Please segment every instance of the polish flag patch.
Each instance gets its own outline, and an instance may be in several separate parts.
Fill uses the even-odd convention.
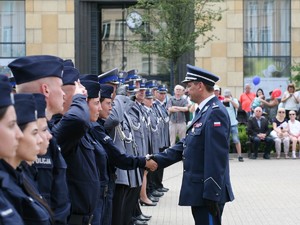
[[[214,122],[213,126],[216,127],[220,127],[221,126],[221,122]]]

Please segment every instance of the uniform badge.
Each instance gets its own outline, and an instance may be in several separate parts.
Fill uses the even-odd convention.
[[[220,127],[221,126],[221,122],[214,122],[213,126],[216,127]]]

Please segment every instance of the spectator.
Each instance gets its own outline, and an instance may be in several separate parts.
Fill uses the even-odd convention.
[[[241,163],[242,162],[244,161],[242,156],[241,153],[241,146],[238,134],[238,122],[236,118],[237,116],[237,109],[239,108],[239,104],[237,99],[232,97],[231,92],[231,91],[227,89],[225,90],[224,91],[224,98],[223,102],[224,106],[225,106],[230,118],[231,127],[230,130],[233,142],[235,144],[236,150],[238,154],[238,159]]]
[[[290,120],[288,122],[288,127],[290,140],[292,141],[292,158],[295,159],[296,157],[296,149],[297,141],[300,145],[300,123],[297,119],[296,121],[296,112],[293,110],[292,109],[289,113]],[[300,154],[299,152],[299,156],[300,158]]]
[[[264,99],[261,99],[261,101],[264,105],[267,109],[268,107],[267,113],[268,111],[268,117],[270,118],[274,118],[276,115],[279,102],[277,98],[272,95],[272,90],[270,93],[269,91],[270,99],[269,101],[268,101]]]
[[[262,117],[262,107],[258,107],[254,109],[254,116],[249,119],[248,122],[247,130],[250,137],[250,139],[254,146],[253,147],[253,152],[251,156],[251,159],[255,159],[257,158],[258,148],[261,142],[263,141],[265,142],[265,146],[263,158],[266,159],[270,159],[270,150],[271,146],[273,143],[273,138],[269,136],[270,132],[268,120],[264,117]]]
[[[242,110],[243,110],[247,113],[248,117],[250,116],[251,112],[251,104],[255,97],[256,96],[255,93],[251,92],[250,93],[251,89],[251,88],[250,84],[246,84],[245,87],[245,92],[240,95],[240,97],[239,101],[241,105]]]
[[[290,141],[288,131],[288,125],[287,120],[285,116],[285,109],[283,108],[278,108],[277,114],[276,117],[273,118],[272,122],[273,128],[273,132],[272,130],[271,135],[274,139],[275,143],[275,147],[277,155],[277,159],[281,158],[280,157],[281,149],[281,143],[285,144],[284,145],[284,151],[286,160],[288,157],[289,159],[288,153],[289,149],[289,145]]]
[[[214,85],[214,93],[217,98],[221,101],[225,100],[224,99],[224,96],[221,95],[221,89],[218,85]]]
[[[170,116],[169,130],[170,134],[170,144],[172,147],[175,143],[177,134],[178,135],[180,140],[184,137],[185,137],[186,127],[186,123],[185,114],[188,110],[188,103],[187,99],[183,97],[184,93],[184,87],[180,85],[176,85],[174,89],[174,96],[172,96],[169,100],[167,104],[167,108]]]
[[[300,95],[296,92],[295,91],[295,85],[293,84],[289,84],[287,88],[287,92],[286,90],[283,95],[281,100],[282,104],[280,107],[285,108],[286,116],[287,121],[289,118],[288,119],[289,111],[291,110],[295,110],[293,111],[298,112],[299,96]]]
[[[251,104],[251,111],[254,111],[255,108],[260,106],[263,110],[264,112],[264,105],[262,101],[263,100],[265,99],[264,93],[262,89],[260,87],[256,92],[256,97],[254,99]]]

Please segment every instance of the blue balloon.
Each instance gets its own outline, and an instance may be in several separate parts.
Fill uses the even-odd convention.
[[[260,77],[258,76],[253,77],[253,81],[252,79],[254,85],[258,85],[260,82]]]

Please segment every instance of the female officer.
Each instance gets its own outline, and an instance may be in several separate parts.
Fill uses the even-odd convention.
[[[12,157],[4,157],[4,160],[0,160],[0,169],[8,173],[10,178],[9,187],[5,190],[5,194],[10,200],[16,208],[16,209],[23,219],[25,224],[40,225],[48,225],[53,224],[52,220],[51,211],[45,200],[41,197],[36,189],[26,177],[22,175],[22,171],[18,170],[17,168],[23,160],[30,161],[36,160],[42,140],[38,133],[38,129],[36,119],[36,110],[34,98],[33,94],[15,94],[15,107],[17,115],[17,122],[24,136],[20,140],[16,151],[16,155]]]
[[[12,103],[11,93],[12,89],[7,77],[3,75],[0,75],[0,159],[8,157],[14,157],[16,153],[17,145],[18,147],[19,140],[23,135],[16,123],[16,115],[15,110]],[[23,221],[18,213],[14,207],[8,199],[4,194],[4,193],[8,187],[9,179],[9,175],[1,170],[0,173],[0,225],[13,225],[17,224],[24,225]]]

